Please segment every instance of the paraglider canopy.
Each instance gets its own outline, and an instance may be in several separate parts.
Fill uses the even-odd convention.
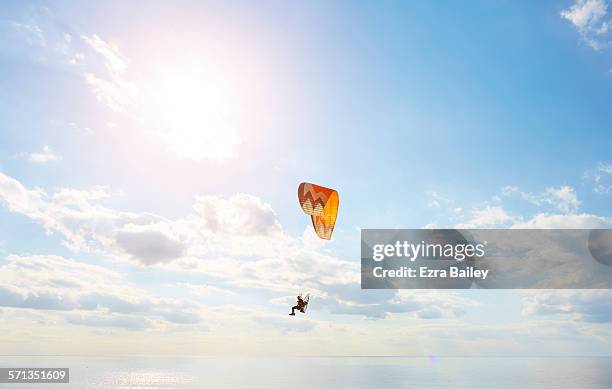
[[[313,226],[318,236],[323,239],[330,240],[332,235],[338,213],[339,199],[337,191],[332,189],[309,183],[301,183],[298,188],[298,199],[303,211],[307,214],[311,216]]]

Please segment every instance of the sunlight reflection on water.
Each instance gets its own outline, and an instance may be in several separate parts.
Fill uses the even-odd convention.
[[[111,389],[128,388],[262,388],[322,389],[343,387],[360,388],[382,387],[386,389],[401,388],[495,388],[499,389],[530,388],[557,388],[608,389],[612,387],[611,358],[493,358],[397,357],[314,357],[310,358],[198,357],[47,357],[0,357],[0,367],[70,367],[70,384],[45,384],[45,388],[107,388]],[[39,387],[20,383],[20,388]]]

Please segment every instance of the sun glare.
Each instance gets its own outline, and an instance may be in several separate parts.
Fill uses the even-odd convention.
[[[238,133],[228,121],[236,102],[227,83],[217,77],[206,77],[203,71],[178,71],[170,77],[164,77],[154,81],[156,87],[153,93],[154,107],[154,114],[157,119],[160,135],[178,155],[195,160],[201,160],[206,158],[221,161],[234,156],[240,140]]]

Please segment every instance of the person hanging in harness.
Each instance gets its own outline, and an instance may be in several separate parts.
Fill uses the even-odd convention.
[[[303,299],[301,295],[298,295],[297,298],[297,305],[296,305],[291,308],[291,313],[288,315],[293,316],[295,316],[295,310],[297,310],[301,312],[301,313],[305,313],[306,307],[307,309],[309,299],[309,295],[308,295],[304,298]]]

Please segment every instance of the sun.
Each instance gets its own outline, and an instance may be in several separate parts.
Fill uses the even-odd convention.
[[[237,148],[241,141],[238,133],[229,123],[229,119],[237,103],[237,99],[233,95],[229,83],[217,75],[213,76],[204,69],[174,69],[171,75],[163,75],[153,82],[155,86],[153,90],[153,105],[152,110],[155,117],[159,135],[165,140],[171,150],[183,157],[195,160],[210,159],[221,161],[235,156]]]

